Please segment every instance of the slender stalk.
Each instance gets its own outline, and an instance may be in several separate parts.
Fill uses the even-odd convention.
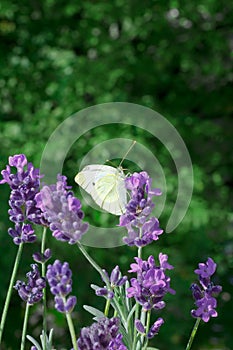
[[[22,243],[18,246],[18,250],[17,252],[13,269],[10,281],[6,298],[2,314],[1,322],[0,327],[0,343],[1,345],[2,336],[6,319],[9,306],[15,280],[21,256],[22,255],[23,243]]]
[[[152,310],[148,310],[147,313],[147,317],[146,330],[146,334],[148,334],[150,326],[151,311]]]
[[[133,343],[133,345],[132,349],[134,350],[136,346],[137,332],[137,330],[135,326],[134,327]],[[135,320],[139,318],[139,307],[140,307],[139,303],[136,302],[135,317],[134,321]],[[139,247],[138,250],[138,258],[141,258],[142,256],[142,247]],[[140,237],[141,235],[141,228],[140,230]]]
[[[138,258],[142,258],[142,247],[139,247],[138,250]]]
[[[44,329],[43,345],[46,346],[46,342],[47,326],[47,313],[46,292],[46,288],[44,288],[43,291],[43,331]],[[41,253],[44,254],[45,249],[46,237],[46,233],[47,229],[48,228],[44,227],[42,235],[41,248]],[[42,277],[45,277],[46,273],[46,264],[44,261],[42,264]]]
[[[109,310],[111,302],[110,299],[107,299],[106,301],[104,313],[105,316],[108,317]]]
[[[144,327],[145,329],[145,325],[146,321],[147,311],[146,311],[143,309],[141,313],[141,317],[140,320],[142,324]],[[145,334],[142,334],[140,338],[141,339],[141,343],[143,346]]]
[[[87,252],[86,250],[80,242],[77,242],[77,244],[79,248],[82,253],[90,263],[96,270],[100,275],[105,283],[107,288],[110,290],[111,288],[111,286],[106,276],[101,268],[92,258]],[[116,298],[114,300],[115,304],[117,307],[117,311],[119,314],[123,322],[126,324],[126,321],[124,315],[122,311],[119,303]]]
[[[146,329],[145,335],[147,336],[147,335],[149,331],[150,326],[151,310],[148,310],[147,313]],[[148,339],[146,336],[145,341],[144,350],[148,349],[147,348],[148,343]]]
[[[75,330],[73,325],[73,321],[72,320],[71,315],[70,313],[66,313],[66,317],[70,333],[73,347],[74,350],[78,350],[77,340],[76,339]]]
[[[28,303],[26,303],[26,306],[24,320],[22,334],[20,350],[24,350],[25,344],[26,334],[27,330],[27,326],[29,314],[29,309],[31,305]]]
[[[81,243],[79,242],[77,242],[77,244],[80,250],[93,267],[94,267],[101,276],[103,280],[106,284],[107,288],[110,290],[111,287],[109,282],[100,266],[96,263],[88,253]]]
[[[201,320],[201,318],[197,318],[197,319],[192,330],[188,343],[186,347],[186,350],[190,350],[195,336],[199,325]]]

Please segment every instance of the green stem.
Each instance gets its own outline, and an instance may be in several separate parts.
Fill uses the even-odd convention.
[[[27,329],[27,325],[28,321],[29,313],[30,304],[28,302],[26,305],[24,320],[23,327],[21,342],[21,345],[20,350],[24,350],[25,345],[26,333]]]
[[[147,312],[147,316],[146,331],[146,336],[148,334],[150,326],[151,311],[152,310],[148,310]]]
[[[145,334],[147,337],[148,331],[149,333],[150,324],[151,314],[151,310],[149,310],[147,311],[147,315],[146,330]],[[148,339],[146,336],[145,340],[146,339],[145,341],[144,350],[148,349],[147,348],[148,343]]]
[[[109,310],[111,302],[110,299],[107,299],[106,301],[104,313],[105,316],[108,317]]]
[[[47,326],[47,311],[46,294],[46,288],[44,288],[43,291],[43,328],[44,332],[43,345],[46,346],[46,342]],[[46,239],[46,235],[47,227],[44,227],[42,235],[41,248],[41,253],[44,254],[45,248]],[[42,264],[42,277],[46,278],[45,277],[46,273],[46,264],[44,261]]]
[[[142,258],[142,247],[139,247],[138,250],[138,258]]]
[[[146,321],[147,311],[143,310],[142,310],[141,314],[141,318],[140,320],[142,324],[144,327],[145,329],[145,325]],[[140,338],[141,340],[141,345],[143,345],[145,334],[142,334]]]
[[[73,348],[74,350],[78,350],[77,340],[76,339],[75,332],[72,319],[70,313],[66,313],[66,317],[69,329],[69,330],[71,337]]]
[[[111,287],[109,282],[100,266],[95,262],[87,252],[86,250],[80,242],[77,242],[77,244],[79,248],[82,253],[90,263],[97,271],[100,275],[105,283],[106,283],[106,287],[110,290]]]
[[[199,325],[201,320],[201,318],[197,318],[197,319],[192,330],[189,340],[187,345],[186,350],[190,350],[195,336]]]
[[[22,255],[23,243],[21,243],[18,248],[17,254],[16,256],[14,265],[10,281],[6,298],[2,315],[0,327],[0,343],[1,345],[2,336],[6,319],[7,314],[9,306],[15,280],[21,256]]]
[[[135,326],[134,327],[133,343],[133,347],[132,349],[134,350],[136,346],[137,332],[137,330]],[[136,303],[135,315],[135,319],[134,320],[138,319],[139,317],[139,307],[140,307],[139,303]],[[142,247],[139,247],[138,250],[138,258],[141,258],[142,256]],[[140,237],[141,235],[141,228],[140,230]]]
[[[86,250],[80,242],[77,242],[77,244],[79,248],[82,253],[86,258],[89,262],[96,270],[100,275],[105,283],[108,290],[112,289],[111,288],[109,281],[101,268],[92,258],[87,252]],[[116,298],[114,298],[114,301],[117,307],[117,310],[124,323],[126,323],[126,321],[120,305]]]

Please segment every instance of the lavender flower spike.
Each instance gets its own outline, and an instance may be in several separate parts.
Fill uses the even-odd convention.
[[[79,200],[73,196],[73,193],[67,185],[67,180],[65,176],[58,175],[58,180],[56,184],[49,186],[44,186],[40,192],[36,197],[37,207],[40,208],[49,224],[50,228],[53,233],[53,235],[57,240],[66,241],[70,244],[74,244],[81,239],[83,234],[88,230],[88,224],[82,221],[84,214],[81,209],[81,204]]]
[[[134,245],[138,247],[142,247],[148,245],[153,241],[159,239],[159,235],[163,233],[163,231],[159,226],[159,222],[157,218],[153,217],[149,217],[155,204],[152,201],[152,197],[155,196],[161,195],[161,191],[158,189],[152,189],[151,184],[152,180],[151,180],[146,172],[141,172],[139,173],[135,173],[131,176],[125,179],[125,186],[127,190],[131,192],[130,195],[131,197],[126,207],[126,211],[120,218],[120,226],[125,226],[128,232],[128,236],[123,239],[126,244],[130,246]]]
[[[219,285],[214,285],[212,281],[211,282],[211,277],[214,273],[216,269],[217,265],[211,258],[208,258],[206,263],[200,263],[199,268],[194,271],[199,277],[199,285],[194,282],[191,286],[192,293],[195,301],[195,305],[197,309],[191,311],[191,315],[196,318],[201,318],[204,322],[208,322],[211,317],[217,317],[217,312],[215,309],[217,306],[217,301],[215,297],[222,291],[222,287]]]
[[[9,158],[9,165],[6,166],[6,169],[1,172],[4,179],[0,180],[0,184],[6,183],[10,186],[11,190],[10,198],[9,202],[10,208],[8,212],[11,220],[15,225],[15,229],[11,228],[7,231],[13,239],[14,243],[18,245],[21,243],[33,243],[36,239],[31,223],[40,224],[45,224],[41,210],[36,207],[35,195],[39,192],[40,180],[41,176],[39,173],[39,169],[34,168],[32,164],[28,162],[26,157],[24,154],[20,154],[10,157]],[[16,171],[11,169],[16,167]]]
[[[32,267],[32,271],[28,272],[26,275],[28,279],[28,282],[26,283],[18,280],[15,286],[14,287],[18,292],[18,293],[22,300],[23,300],[29,304],[32,305],[38,302],[42,299],[43,295],[43,290],[46,286],[46,282],[44,278],[40,276],[40,273],[37,264],[32,264],[31,267]]]
[[[137,302],[143,306],[144,310],[157,309],[161,309],[165,306],[165,302],[163,301],[163,297],[168,293],[174,294],[176,292],[170,288],[170,278],[165,273],[165,269],[171,269],[174,267],[167,263],[167,255],[160,253],[159,256],[160,266],[156,266],[153,256],[150,256],[146,262],[140,258],[135,257],[136,263],[130,264],[131,268],[130,273],[136,273],[138,277],[130,279],[131,286],[127,290],[127,297],[129,298],[134,297]]]
[[[48,283],[49,284],[51,293],[55,296],[55,307],[59,312],[64,313],[70,313],[73,309],[76,303],[76,296],[69,296],[67,300],[66,297],[71,293],[72,289],[72,273],[67,262],[62,263],[58,260],[56,260],[53,265],[48,265],[46,275]]]

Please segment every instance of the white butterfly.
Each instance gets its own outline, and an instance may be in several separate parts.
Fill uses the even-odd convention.
[[[117,215],[122,215],[125,211],[127,200],[127,192],[125,186],[125,175],[121,167],[115,168],[111,166],[95,164],[87,166],[80,172],[75,176],[75,182],[83,188],[86,192],[90,194],[95,202],[103,209],[110,213]]]

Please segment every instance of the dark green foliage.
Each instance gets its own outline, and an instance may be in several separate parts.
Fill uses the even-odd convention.
[[[193,304],[189,287],[194,278],[193,269],[210,255],[218,264],[217,274],[224,293],[219,299],[219,317],[201,328],[192,349],[230,349],[233,342],[231,328],[232,308],[231,295],[233,282],[230,270],[233,266],[232,221],[232,131],[233,127],[232,110],[232,36],[233,8],[230,1],[217,0],[187,1],[178,0],[114,1],[57,1],[53,0],[35,1],[2,0],[0,6],[0,136],[1,151],[0,167],[4,169],[9,155],[23,153],[38,167],[46,141],[57,126],[70,115],[84,108],[99,103],[121,101],[137,103],[152,108],[162,114],[173,124],[184,140],[192,158],[195,180],[192,202],[184,220],[173,233],[161,236],[160,240],[146,249],[145,256],[162,252],[169,254],[171,264],[175,266],[172,276],[172,287],[178,291],[175,297],[169,297],[166,310],[161,312],[167,323],[161,328],[161,333],[154,341],[154,345],[162,350],[168,349],[179,350],[184,349],[194,321],[189,314]],[[70,184],[74,185],[73,178],[78,169],[77,158],[81,159],[95,144],[116,137],[133,138],[150,148],[164,168],[168,187],[165,210],[159,220],[164,228],[176,198],[177,174],[171,159],[165,148],[150,135],[136,128],[124,126],[117,129],[109,125],[97,128],[82,137],[71,149],[65,163],[63,171],[69,178]],[[82,308],[82,304],[98,305],[102,302],[88,286],[92,283],[101,284],[99,277],[75,248],[49,238],[49,243],[54,251],[53,259],[68,260],[75,276],[74,287],[78,300],[75,316],[76,329],[91,323],[91,318]],[[7,219],[8,188],[1,185],[1,220],[0,225],[1,245],[0,303],[3,301],[15,252],[15,248],[6,232],[10,224]],[[100,265],[110,270],[117,264],[126,272],[136,251],[124,246],[113,250],[89,248],[89,252],[94,256]],[[15,293],[5,335],[6,349],[14,349],[18,347],[23,314],[18,297]],[[51,321],[56,323],[54,335],[57,348],[68,347],[64,318],[55,311],[51,311]],[[84,207],[87,219],[99,226],[118,224],[115,219]],[[34,246],[26,246],[24,252],[24,259],[21,264],[20,276],[28,270]],[[40,311],[37,307],[36,316],[32,317],[30,333],[36,336],[41,333]]]

